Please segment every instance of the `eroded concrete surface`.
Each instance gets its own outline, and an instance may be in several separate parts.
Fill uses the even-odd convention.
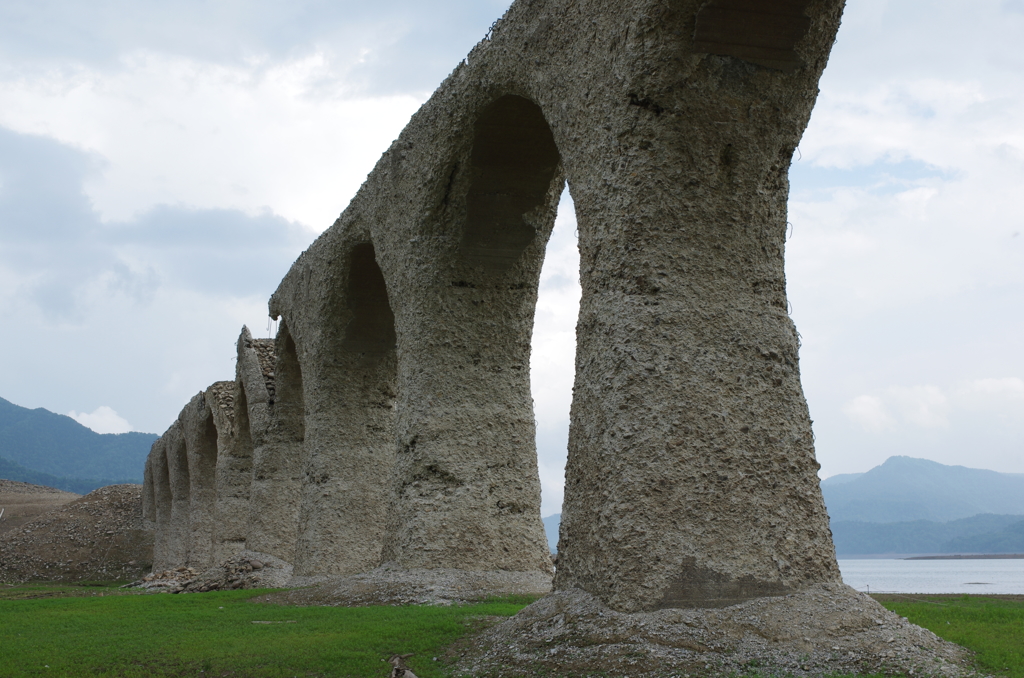
[[[213,559],[247,547],[291,561],[300,576],[361,574],[378,567],[551,572],[541,520],[528,363],[540,268],[561,190],[568,181],[578,215],[583,290],[557,589],[584,588],[620,611],[719,606],[839,579],[817,480],[810,423],[799,379],[797,333],[787,313],[783,264],[789,162],[809,117],[843,6],[834,0],[623,2],[549,0],[516,3],[414,116],[339,219],[297,260],[269,302],[271,315],[282,321],[276,341],[240,335],[234,390],[223,382],[196,396],[157,446],[148,466],[147,514],[158,527],[161,563],[208,567]]]
[[[241,332],[232,416],[205,415],[195,400],[155,448],[147,468],[148,518],[157,525],[158,562],[206,567],[208,554],[251,549],[288,561],[302,581],[335,581],[342,597],[380,588],[392,595],[403,581],[492,579],[450,573],[513,573],[517,582],[552,576],[541,519],[529,362],[538,280],[560,193],[568,181],[579,229],[582,295],[556,591],[584,596],[620,616],[663,610],[711,610],[817,592],[841,605],[853,594],[842,586],[818,482],[811,424],[800,381],[797,332],[787,312],[784,261],[789,164],[811,113],[843,7],[842,0],[519,0],[439,87],[382,157],[344,213],[297,259],[268,304],[281,329],[273,343]],[[183,447],[216,439],[218,458]],[[193,509],[214,506],[212,523]]]

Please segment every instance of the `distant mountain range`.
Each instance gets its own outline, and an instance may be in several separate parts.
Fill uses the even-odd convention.
[[[864,473],[836,475],[820,482],[829,515],[838,555],[973,553],[1024,553],[1024,475],[945,465],[922,459],[897,456]],[[142,433],[98,434],[70,418],[41,408],[29,410],[0,398],[0,478],[44,485],[83,494],[107,484],[142,481],[145,458],[158,435]],[[557,546],[560,513],[543,519],[552,552]]]
[[[1024,515],[1007,515],[982,514],[947,522],[922,521],[878,523],[855,521],[833,521],[831,525],[836,551],[840,557],[852,555],[990,553],[1024,553]]]
[[[23,408],[0,398],[0,478],[45,485],[83,494],[101,486],[122,482],[141,482],[146,456],[158,435],[134,432],[119,434],[98,434],[69,417],[40,408],[34,409]]]
[[[864,473],[833,476],[820,483],[830,517],[834,542],[839,556],[897,554],[1024,553],[1024,474],[1010,474],[958,466],[948,466],[927,460],[897,456]],[[552,552],[557,546],[560,513],[543,519]]]
[[[866,473],[835,476],[822,481],[821,485],[826,505],[833,523],[849,521],[880,523],[915,521],[919,520],[945,522],[987,513],[1024,515],[1024,474],[1009,474],[960,466],[949,466],[927,460],[895,455]]]
[[[130,483],[139,483],[137,479],[125,479],[121,480],[109,479],[87,479],[60,477],[32,470],[3,458],[0,458],[0,479],[19,481],[59,489],[84,495],[98,488],[113,484]]]

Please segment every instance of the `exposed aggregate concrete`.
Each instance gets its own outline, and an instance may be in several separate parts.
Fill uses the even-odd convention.
[[[595,596],[579,590],[558,591],[526,608],[516,616],[484,632],[456,650],[456,676],[508,678],[546,673],[562,676],[726,676],[738,673],[779,676],[822,676],[836,673],[962,676],[974,674],[970,666],[971,653],[890,612],[873,599],[842,584],[818,584],[799,593],[751,600],[734,606],[715,609],[667,609],[650,612],[622,613],[603,605]]]
[[[800,380],[798,333],[789,315],[784,266],[790,162],[811,114],[845,3],[837,0],[517,0],[409,122],[336,222],[297,259],[268,303],[281,328],[272,344],[243,331],[238,343],[235,450],[251,450],[251,481],[244,499],[237,478],[229,484],[237,505],[248,504],[244,546],[294,565],[295,582],[316,586],[275,596],[311,604],[440,603],[519,591],[544,592],[553,573],[542,525],[529,368],[530,347],[541,266],[563,187],[571,188],[579,234],[581,298],[565,492],[554,593],[485,635],[483,651],[467,653],[462,669],[483,675],[518,675],[541,667],[629,675],[750,670],[778,673],[893,670],[956,674],[964,654],[842,585],[818,480],[811,423]],[[159,562],[206,567],[208,519],[185,509],[209,504],[200,464],[183,465],[182,446],[202,444],[185,413],[150,455]]]

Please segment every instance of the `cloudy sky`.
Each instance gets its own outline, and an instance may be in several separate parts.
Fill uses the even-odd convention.
[[[295,257],[341,212],[369,170],[411,115],[505,9],[508,0],[254,1],[7,0],[0,5],[0,307],[2,311],[0,396],[18,404],[70,414],[98,431],[163,431],[190,396],[215,380],[233,377],[233,344],[242,323],[266,337],[266,300]],[[895,453],[1024,474],[1024,58],[1024,0],[850,0],[812,121],[793,167],[787,267],[792,312],[802,336],[802,369],[824,475],[864,471]],[[559,510],[571,387],[578,284],[572,205],[565,196],[545,266],[532,361],[545,515]]]

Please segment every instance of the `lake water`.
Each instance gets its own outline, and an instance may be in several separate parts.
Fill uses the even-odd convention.
[[[845,583],[860,591],[906,593],[1024,594],[1024,559],[934,560],[840,559],[838,563]]]

